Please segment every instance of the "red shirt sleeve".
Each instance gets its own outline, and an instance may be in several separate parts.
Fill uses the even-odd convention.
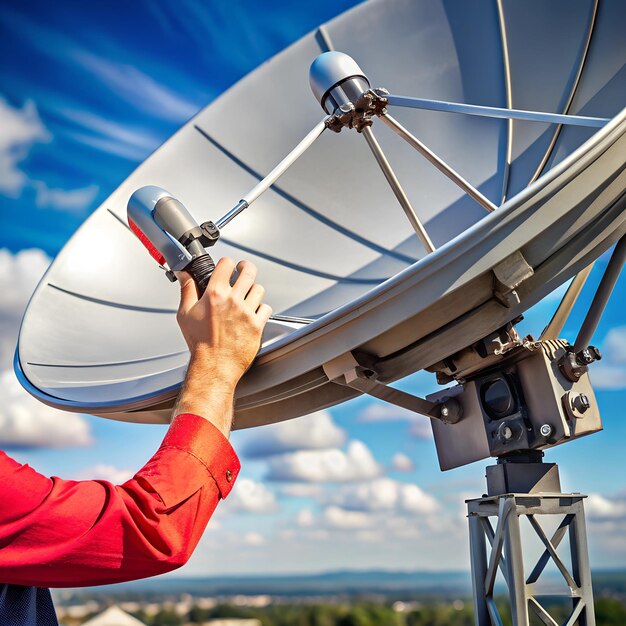
[[[75,481],[46,477],[0,453],[0,582],[41,587],[85,586],[115,583],[165,573],[183,565],[192,553],[220,499],[228,495],[239,472],[240,464],[234,451],[222,433],[208,421],[196,415],[184,414],[174,419],[158,451],[132,479],[119,486],[103,481]]]

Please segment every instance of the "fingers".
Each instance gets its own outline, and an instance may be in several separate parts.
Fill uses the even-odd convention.
[[[234,296],[244,299],[254,284],[256,278],[257,270],[255,265],[248,261],[240,261],[237,265],[238,274],[239,274],[232,288]]]
[[[265,289],[260,285],[254,283],[257,273],[256,266],[251,262],[243,260],[237,264],[237,277],[231,289],[230,282],[235,266],[234,260],[224,256],[218,262],[209,282],[207,293],[229,289],[236,299],[243,300],[248,307],[259,315],[264,325],[272,312],[270,307],[262,304],[265,293]]]
[[[234,261],[228,257],[222,257],[217,263],[209,282],[209,287],[206,292],[207,294],[211,289],[220,291],[223,290],[230,289],[230,279],[235,267]]]
[[[272,309],[269,305],[265,304],[261,304],[257,311],[257,316],[261,322],[264,327],[272,314]]]
[[[179,281],[181,290],[181,296],[178,311],[179,314],[183,314],[190,310],[198,301],[198,295],[195,282],[189,273],[183,271],[175,273]]]
[[[252,311],[256,312],[259,307],[262,303],[265,292],[264,287],[258,284],[254,284],[250,289],[246,298],[245,297],[245,301]]]

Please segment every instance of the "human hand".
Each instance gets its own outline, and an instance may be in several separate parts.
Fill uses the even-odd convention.
[[[262,332],[272,312],[271,308],[263,303],[264,287],[255,283],[256,267],[250,261],[240,261],[237,266],[238,276],[231,288],[230,279],[236,266],[230,258],[222,258],[217,264],[203,297],[199,298],[195,283],[190,275],[184,272],[178,273],[181,289],[181,300],[177,315],[177,320],[191,353],[190,363],[185,384],[177,405],[177,412],[193,412],[204,416],[215,413],[215,397],[220,396],[231,401],[235,386],[254,359],[260,346]]]

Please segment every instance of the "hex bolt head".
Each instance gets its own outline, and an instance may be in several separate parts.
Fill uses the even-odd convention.
[[[593,346],[589,346],[588,350],[594,358],[594,360],[601,360],[602,356],[601,352],[597,347]]]
[[[588,410],[591,406],[590,400],[586,394],[580,393],[574,398],[573,403],[574,408],[581,413],[583,413]]]
[[[450,412],[448,407],[445,405],[444,404],[441,408],[440,413],[441,417],[445,418],[449,417]]]
[[[542,436],[547,437],[548,437],[552,434],[553,430],[552,426],[549,424],[543,424],[540,428],[540,432]]]

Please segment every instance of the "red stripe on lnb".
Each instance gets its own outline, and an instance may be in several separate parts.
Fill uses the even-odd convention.
[[[147,237],[133,221],[129,217],[128,222],[131,230],[138,238],[142,243],[149,253],[155,260],[159,265],[165,265],[166,261],[164,256],[161,253],[152,243]]]

